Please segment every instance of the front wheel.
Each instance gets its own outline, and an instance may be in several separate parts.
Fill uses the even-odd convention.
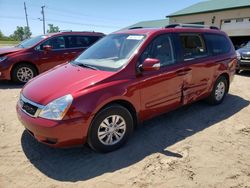
[[[207,99],[208,103],[214,105],[220,104],[223,101],[226,94],[228,90],[229,84],[227,80],[224,76],[220,76],[222,77],[219,77],[215,83],[212,91],[210,95]]]
[[[88,137],[88,143],[92,149],[93,149],[99,152],[109,152],[119,148],[120,147],[125,143],[132,132],[133,130],[133,119],[131,114],[127,109],[120,105],[115,104],[107,107],[100,111],[96,116],[93,121],[89,130]]]
[[[11,76],[13,81],[19,83],[25,83],[29,81],[31,79],[37,75],[37,72],[34,66],[31,65],[26,63],[21,63],[14,67],[13,72],[12,70],[12,74]]]

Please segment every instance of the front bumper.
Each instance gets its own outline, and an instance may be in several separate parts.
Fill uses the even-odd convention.
[[[250,70],[250,58],[249,60],[241,59],[239,60],[238,61],[236,69],[239,70]]]
[[[82,118],[78,118],[67,120],[63,120],[59,121],[49,120],[37,117],[38,118],[32,117],[23,112],[19,105],[16,106],[16,107],[18,118],[20,121],[32,136],[38,141],[51,146],[54,147],[65,147],[78,145],[83,144],[86,142],[88,126],[86,125],[86,121]]]
[[[0,67],[0,80],[10,80],[11,79],[10,72],[11,68],[9,67],[3,67],[1,64]]]

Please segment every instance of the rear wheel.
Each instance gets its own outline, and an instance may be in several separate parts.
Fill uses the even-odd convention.
[[[115,104],[107,107],[102,110],[97,114],[92,123],[89,131],[88,138],[88,143],[92,149],[93,149],[99,152],[109,152],[119,148],[120,147],[125,143],[132,132],[133,130],[133,120],[132,116],[128,110],[122,106],[120,105]]]
[[[12,74],[11,77],[12,75],[12,79],[14,82],[21,83],[25,83],[29,81],[31,79],[37,75],[37,72],[34,66],[30,65],[31,64],[21,63],[23,64],[19,64],[13,68]]]
[[[227,93],[229,84],[227,80],[224,76],[220,76],[222,77],[219,77],[215,83],[212,91],[210,95],[207,99],[208,103],[214,105],[220,104],[223,101],[226,94]]]

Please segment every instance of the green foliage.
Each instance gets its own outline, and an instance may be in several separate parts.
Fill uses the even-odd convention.
[[[26,39],[30,38],[32,34],[29,27],[25,26],[24,29],[24,39]]]
[[[9,36],[11,37],[9,38],[12,38],[14,40],[22,41],[26,39],[30,38],[30,37],[32,34],[30,30],[27,26],[23,27],[21,26],[17,26],[17,27],[13,34]]]
[[[59,27],[57,26],[52,25],[54,24],[48,24],[49,30],[48,28],[47,33],[52,33],[59,32]]]
[[[4,36],[4,35],[1,31],[0,29],[0,41]]]

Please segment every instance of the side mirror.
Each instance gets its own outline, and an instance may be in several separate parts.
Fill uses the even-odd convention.
[[[145,59],[141,67],[143,71],[148,71],[159,70],[160,68],[160,60],[155,58],[148,58],[146,59]]]
[[[52,50],[52,46],[48,45],[44,45],[46,46],[43,46],[43,50],[47,52]]]

